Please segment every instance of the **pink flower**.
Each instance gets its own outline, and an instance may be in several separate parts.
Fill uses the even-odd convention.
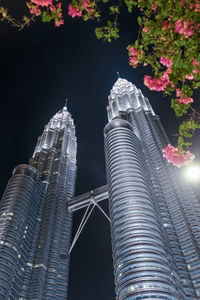
[[[40,10],[38,5],[33,6],[35,5],[29,5],[27,2],[27,6],[28,6],[30,10],[30,14],[33,14],[37,16],[41,15],[41,10]]]
[[[172,60],[163,56],[160,58],[160,63],[165,66],[169,68],[171,68],[172,64]]]
[[[180,167],[192,161],[195,157],[190,151],[188,151],[184,154],[181,153],[178,148],[173,147],[171,144],[168,144],[164,150],[163,148],[163,157],[165,157],[169,163],[171,163],[176,166],[179,167]]]
[[[176,90],[176,97],[180,97],[181,93],[181,91],[178,87]]]
[[[58,27],[63,24],[64,24],[64,20],[62,19],[58,20],[60,21],[55,22],[55,26]]]
[[[167,72],[164,72],[162,76],[157,79],[153,78],[150,76],[145,75],[144,80],[144,85],[145,85],[151,90],[160,91],[164,91],[166,87],[170,84],[172,85],[172,83],[169,79],[169,76]]]
[[[88,7],[90,3],[88,0],[83,0],[82,5],[85,10],[88,10]]]
[[[51,11],[55,11],[56,9],[56,7],[52,4],[51,3],[50,9]]]
[[[139,54],[138,50],[137,50],[133,47],[132,47],[128,50],[130,51],[130,55],[133,56],[137,56]]]
[[[168,30],[170,28],[170,24],[167,24],[169,23],[165,20],[163,23],[162,31],[163,30]]]
[[[189,80],[193,80],[194,78],[194,76],[190,74],[187,74],[185,78]]]
[[[148,30],[148,27],[144,27],[142,30],[145,32],[148,32],[149,28]]]
[[[177,100],[179,101],[177,102],[182,103],[186,105],[190,103],[193,103],[193,99],[188,97],[182,98],[182,97]]]
[[[129,63],[131,65],[134,67],[136,67],[138,63],[138,59],[134,56],[130,56]]]
[[[194,7],[195,12],[199,12],[200,11],[199,6],[198,0],[194,1],[197,3],[194,3],[190,4],[190,9],[193,9]]]
[[[129,48],[130,57],[129,58],[129,65],[130,65],[136,68],[140,58],[141,54],[143,54],[143,53],[142,49],[140,52],[133,47]]]
[[[44,7],[46,6],[46,7],[50,5],[51,5],[53,0],[31,0],[31,2],[37,5]]]
[[[68,10],[68,14],[73,18],[77,16],[80,17],[82,16],[82,11],[78,9],[80,8],[75,8],[70,4],[69,3]]]
[[[188,22],[184,21],[182,24],[182,21],[179,19],[180,20],[176,21],[175,26],[175,32],[180,33],[178,34],[183,34],[185,38],[190,38],[188,37],[194,34],[194,30],[190,27],[188,26],[191,26],[192,22],[186,21]]]
[[[194,75],[195,74],[198,73],[198,69],[196,68],[192,71]]]
[[[59,3],[56,5],[57,9],[57,10],[59,14],[58,13],[59,20],[57,21],[55,21],[55,26],[58,27],[59,27],[59,26],[64,24],[63,16],[62,16],[60,3]]]
[[[173,71],[172,70],[170,66],[169,69],[168,67],[165,73],[169,74]]]
[[[155,11],[157,8],[156,4],[152,3],[151,9]]]
[[[185,0],[181,0],[181,6],[184,6],[185,2]]]
[[[181,103],[185,104],[186,105],[190,103],[193,103],[193,99],[184,95],[178,87],[176,90],[176,96],[178,99],[178,102]],[[179,96],[181,98],[178,98]]]
[[[197,62],[196,58],[194,58],[192,64],[195,66],[197,66],[199,65],[199,62]],[[198,68],[196,67],[195,68],[192,72],[194,73],[192,74],[197,74],[198,72]]]
[[[197,62],[196,58],[194,58],[192,64],[195,65],[199,65],[199,62]]]
[[[30,13],[32,14],[36,14],[37,10],[36,8],[32,8],[34,9],[30,9]]]
[[[192,29],[186,29],[188,30],[184,30],[184,34],[185,38],[187,38],[195,33],[194,32]]]
[[[32,14],[36,14],[38,9],[38,6],[33,7],[35,8],[30,9],[30,13]]]
[[[175,27],[175,32],[180,33],[178,34],[183,34],[183,30],[181,21],[180,18],[177,22],[176,20]]]
[[[155,89],[154,88],[154,83],[152,78],[150,77],[152,76],[145,75],[144,78],[144,85],[145,85],[151,90]]]

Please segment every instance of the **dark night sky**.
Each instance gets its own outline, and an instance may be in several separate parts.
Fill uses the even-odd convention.
[[[175,123],[176,119],[171,111],[169,99],[164,97],[159,93],[150,92],[143,84],[144,74],[150,74],[149,70],[141,68],[133,69],[128,66],[128,58],[126,46],[137,38],[137,29],[136,16],[126,13],[125,8],[121,15],[120,39],[110,44],[97,40],[94,34],[94,22],[84,22],[78,19],[73,19],[65,15],[65,25],[57,29],[51,24],[44,24],[39,21],[24,30],[19,32],[5,23],[0,23],[0,34],[1,42],[0,46],[1,105],[0,134],[1,147],[0,164],[1,168],[0,193],[2,194],[13,169],[17,165],[28,162],[28,158],[32,155],[38,136],[42,133],[44,126],[55,113],[64,106],[65,98],[69,99],[68,108],[74,118],[78,143],[78,170],[76,191],[77,195],[100,186],[106,183],[103,140],[103,129],[107,121],[106,113],[107,99],[109,92],[117,78],[116,72],[119,71],[120,75],[135,84],[148,97],[155,111],[159,116],[169,136],[173,139],[172,135],[176,130]],[[70,277],[69,300],[115,300],[109,223],[96,207],[72,252],[71,261]],[[23,14],[23,0],[14,1],[8,0],[8,5],[16,16]],[[79,224],[83,211],[74,214],[74,232]],[[198,151],[200,144],[197,135],[193,147],[193,151],[200,160]],[[107,210],[106,202],[101,205]]]

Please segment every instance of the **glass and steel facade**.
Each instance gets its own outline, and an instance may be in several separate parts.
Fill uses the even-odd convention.
[[[200,299],[200,206],[193,194],[191,189],[181,178],[179,170],[168,163],[162,156],[162,150],[169,142],[158,116],[154,112],[147,98],[132,84],[126,80],[119,78],[112,88],[109,98],[108,115],[109,122],[104,130],[107,177],[109,201],[114,266],[117,300],[162,299],[173,300],[177,299],[184,300],[191,300]]]
[[[162,150],[169,142],[158,116],[154,112],[147,98],[131,83],[124,79],[119,78],[114,85],[109,96],[108,115],[108,123],[104,129],[107,179],[107,185],[74,198],[74,192],[76,173],[76,158],[77,144],[73,120],[65,105],[46,125],[28,165],[22,165],[15,167],[0,204],[0,299],[23,300],[64,300],[68,299],[69,250],[71,242],[72,212],[83,207],[88,207],[108,197],[109,203],[113,256],[117,300],[161,299],[166,300],[200,300],[200,206],[191,189],[183,180],[178,169],[167,162],[162,155]]]
[[[16,167],[6,189],[0,204],[0,299],[18,299],[22,300],[57,299],[67,299],[69,264],[69,252],[72,221],[72,214],[68,212],[68,206],[69,200],[73,198],[74,192],[76,173],[76,146],[75,128],[73,121],[65,106],[50,121],[46,126],[42,135],[39,139],[32,158],[30,160],[29,165],[21,165]]]

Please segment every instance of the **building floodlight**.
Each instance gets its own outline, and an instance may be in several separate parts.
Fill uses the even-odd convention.
[[[200,181],[200,165],[198,164],[191,164],[184,168],[183,173],[184,178],[189,181],[191,182],[195,182]]]

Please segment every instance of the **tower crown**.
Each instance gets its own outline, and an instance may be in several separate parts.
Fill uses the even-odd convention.
[[[108,119],[109,121],[119,116],[121,112],[125,112],[129,109],[133,109],[135,110],[140,108],[144,110],[144,111],[148,111],[155,115],[155,114],[149,102],[148,98],[143,95],[140,89],[139,89],[133,84],[125,79],[121,78],[118,78],[110,92],[110,94],[108,98],[109,102],[109,104],[107,108]]]
[[[75,134],[75,129],[74,122],[72,118],[70,113],[68,111],[66,105],[62,108],[62,109],[57,112],[50,120],[48,124],[46,125],[44,130],[42,136],[38,138],[38,142],[34,152],[33,157],[35,156],[35,153],[39,152],[43,149],[49,149],[55,145],[58,137],[58,132],[62,131],[62,130],[66,131],[74,142],[76,141]]]
[[[57,129],[62,129],[66,126],[66,122],[74,126],[74,123],[72,117],[71,119],[71,115],[68,111],[66,106],[65,106],[60,110],[52,117],[47,125],[46,124],[45,131],[48,131],[50,129],[54,129],[59,128]]]
[[[130,82],[125,79],[123,79],[119,77],[115,83],[114,84],[112,90],[111,88],[111,93],[114,92],[121,94],[121,93],[129,91],[130,92],[134,90],[134,89],[137,90],[136,86],[134,85]]]

